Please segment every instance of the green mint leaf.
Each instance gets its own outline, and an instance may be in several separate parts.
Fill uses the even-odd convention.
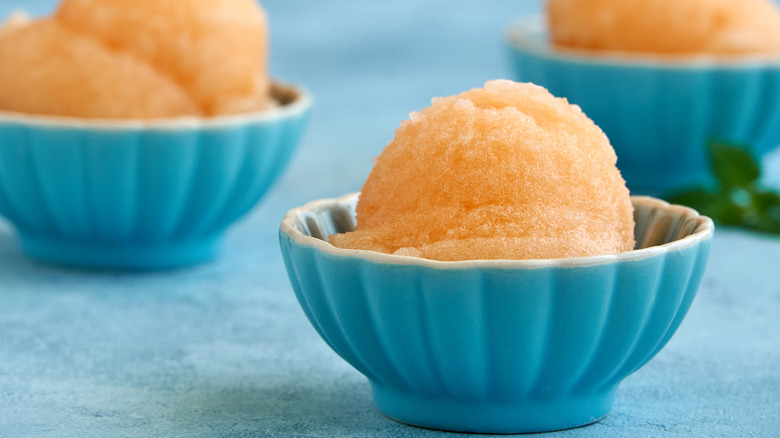
[[[711,218],[720,225],[737,226],[751,230],[780,236],[780,192],[762,187],[759,181],[761,170],[760,166],[747,149],[721,142],[712,142],[710,146],[710,159],[713,172],[718,182],[717,186],[711,190],[696,188],[687,191],[669,195],[665,197],[671,203],[688,206]]]
[[[694,189],[689,191],[675,194],[666,198],[670,203],[688,206],[698,211],[699,213],[712,218],[718,222],[725,225],[738,225],[742,222],[743,216],[743,208],[736,204],[728,194],[719,192],[712,192],[702,189]]]
[[[746,187],[755,182],[759,179],[761,171],[759,164],[749,151],[745,148],[719,141],[715,141],[710,144],[710,155],[713,172],[718,181],[724,189],[740,187]]]
[[[760,210],[762,207],[754,204],[755,208],[750,211],[746,214],[742,224],[740,224],[746,228],[761,232],[776,234],[780,235],[780,205],[772,207],[763,207],[767,210]],[[769,194],[768,192],[763,194]]]
[[[764,220],[759,222],[755,226],[751,228],[755,231],[761,232],[769,234],[773,234],[780,235],[780,221]]]
[[[767,191],[757,191],[753,194],[752,199],[753,203],[760,209],[763,211],[768,211],[774,208],[780,208],[780,193],[773,191]]]
[[[769,220],[774,221],[780,224],[780,193],[772,191],[759,191],[752,196],[752,205],[759,213],[763,217]]]
[[[700,212],[710,209],[714,205],[721,203],[723,201],[718,193],[713,193],[703,189],[695,189],[685,192],[676,193],[666,197],[667,201],[673,204],[685,205],[694,209]]]

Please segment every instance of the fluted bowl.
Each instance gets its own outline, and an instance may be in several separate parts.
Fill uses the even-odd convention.
[[[79,267],[155,269],[194,264],[211,258],[216,254],[227,227],[252,208],[281,173],[291,156],[306,122],[311,101],[307,91],[276,82],[271,92],[280,106],[260,112],[206,119],[190,118],[150,121],[89,120],[39,116],[0,112],[0,213],[16,227],[24,253],[36,259]]]
[[[676,206],[649,197],[634,197],[637,249],[622,254],[551,260],[509,260],[445,262],[334,247],[325,241],[329,235],[354,229],[357,193],[340,198],[316,201],[290,211],[281,224],[280,245],[293,290],[311,324],[328,345],[369,380],[377,407],[390,418],[417,426],[462,432],[513,433],[558,430],[595,422],[609,412],[619,383],[651,359],[670,339],[690,307],[704,271],[714,227],[711,220],[686,207]]]
[[[510,26],[507,36],[510,65],[517,80],[536,83],[580,106],[608,136],[618,156],[618,166],[632,193],[657,194],[685,187],[711,184],[713,180],[709,169],[708,144],[715,140],[741,144],[759,158],[780,144],[780,58],[749,56],[721,58],[703,56],[663,56],[587,50],[559,49],[549,44],[546,26],[541,16],[523,18]]]

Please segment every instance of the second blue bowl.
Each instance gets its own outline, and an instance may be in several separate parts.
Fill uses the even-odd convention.
[[[273,93],[280,107],[260,112],[206,119],[185,118],[162,121],[98,121],[0,113],[0,213],[16,227],[23,252],[34,258],[56,263],[84,267],[133,269],[159,269],[193,264],[209,259],[217,253],[226,228],[253,207],[280,174],[289,160],[306,123],[311,101],[306,91],[275,83]]]
[[[659,194],[670,190],[696,185],[706,185],[712,182],[707,154],[709,141],[720,140],[743,144],[756,156],[761,157],[780,143],[780,59],[743,58],[721,59],[699,57],[685,58],[667,58],[607,52],[559,50],[550,45],[542,17],[529,17],[514,24],[509,31],[510,62],[516,79],[544,86],[557,96],[566,97],[571,103],[576,104],[607,134],[618,156],[618,166],[632,193]]]

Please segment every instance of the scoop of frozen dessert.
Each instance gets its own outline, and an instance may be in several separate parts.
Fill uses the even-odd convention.
[[[201,114],[198,106],[170,79],[132,56],[110,50],[92,39],[70,31],[55,20],[46,19],[22,25],[0,36],[0,109],[27,113],[90,118],[160,118]]]
[[[625,183],[616,167],[616,156],[606,136],[579,108],[535,85],[496,80],[487,82],[484,88],[471,90],[455,96],[435,99],[430,107],[412,114],[409,121],[402,122],[392,141],[381,154],[362,190],[357,207],[356,231],[330,236],[330,242],[337,247],[369,250],[441,260],[563,258],[617,253],[634,249],[633,209]]]
[[[730,54],[764,52],[780,52],[780,9],[770,0],[566,0],[548,0],[547,7],[548,22],[551,38],[556,45],[577,48],[674,54]]]
[[[0,110],[90,118],[156,118],[186,116],[211,116],[263,110],[275,105],[270,96],[270,81],[267,71],[267,29],[265,13],[254,0],[185,0],[160,2],[156,0],[64,0],[54,16],[30,23],[23,16],[13,15],[0,32],[2,55],[0,59]]]

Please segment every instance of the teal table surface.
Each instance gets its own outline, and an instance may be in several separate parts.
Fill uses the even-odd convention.
[[[21,255],[13,228],[0,218],[0,437],[442,437],[458,435],[400,425],[375,410],[367,380],[332,352],[313,330],[296,301],[283,266],[277,238],[278,226],[286,210],[313,200],[358,191],[377,156],[407,113],[427,106],[431,98],[480,86],[487,79],[510,76],[502,43],[504,27],[514,18],[539,11],[539,1],[450,2],[446,0],[377,2],[356,1],[266,0],[272,31],[271,71],[276,76],[307,85],[316,100],[311,124],[289,168],[260,204],[230,231],[222,256],[210,263],[187,269],[146,273],[101,272],[67,269],[35,262]],[[729,229],[716,231],[709,266],[696,300],[677,334],[657,357],[621,385],[612,412],[597,424],[544,435],[553,438],[616,437],[780,437],[780,239]],[[0,2],[0,17],[21,5],[38,15],[53,11],[54,1]],[[766,183],[780,187],[780,153],[776,151],[766,162]]]

